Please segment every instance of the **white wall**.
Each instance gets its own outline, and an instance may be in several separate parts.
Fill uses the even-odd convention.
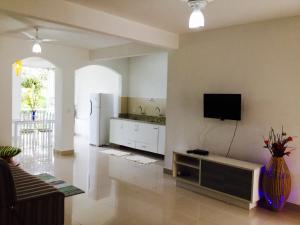
[[[55,86],[56,90],[56,127],[55,148],[59,150],[66,150],[73,149],[74,111],[74,71],[84,65],[88,65],[89,55],[88,50],[48,44],[42,44],[43,53],[39,56],[51,62],[58,68],[56,72],[56,82]],[[11,144],[12,116],[12,64],[17,60],[35,56],[31,51],[32,43],[28,41],[4,37],[0,37],[0,128],[1,132],[0,139],[0,145],[7,145]]]
[[[109,93],[114,94],[115,98],[114,100],[115,104],[115,115],[113,116],[118,116],[119,110],[119,100],[121,95],[127,93],[127,85],[128,63],[128,59],[121,59],[117,60],[106,61],[101,63],[103,65],[90,65],[77,70],[75,80],[75,100],[76,110],[75,133],[88,137],[89,133],[89,123],[90,103],[89,99],[90,93]]]
[[[128,89],[129,65],[129,59],[127,58],[122,58],[124,59],[105,60],[94,61],[92,64],[106,67],[119,74],[122,76],[122,89],[121,96],[127,96],[129,87]]]
[[[16,76],[15,70],[16,69],[12,68],[12,105],[12,119],[19,119],[21,110],[21,103],[22,99],[21,92],[21,80],[20,75],[18,76]]]
[[[197,148],[204,148],[215,154],[225,155],[232,137],[235,125],[235,121],[221,121],[214,119],[203,118],[203,93],[207,92],[222,93],[242,93],[242,119],[239,124],[236,136],[232,146],[231,157],[266,164],[270,158],[268,151],[263,148],[263,135],[266,136],[271,126],[279,130],[283,124],[288,134],[300,137],[300,87],[300,17],[291,18],[238,26],[223,29],[181,35],[180,49],[169,55],[168,93],[167,106],[167,150],[165,166],[170,169],[172,168],[172,154],[174,150],[183,152],[188,149]],[[290,157],[285,157],[292,175],[292,191],[289,201],[300,205],[300,163],[299,138],[293,143],[297,148]]]
[[[128,97],[154,98],[166,98],[167,86],[167,80],[168,58],[168,53],[159,53],[157,54],[135,57],[129,59],[129,75],[128,86],[129,84],[128,93]]]

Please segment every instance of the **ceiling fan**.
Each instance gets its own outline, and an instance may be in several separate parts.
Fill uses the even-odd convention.
[[[39,27],[37,26],[34,27],[36,34],[35,32],[35,36],[32,35],[26,32],[23,32],[21,33],[30,39],[28,40],[34,42],[32,49],[33,54],[34,53],[38,53],[37,54],[41,53],[42,49],[41,48],[41,43],[48,42],[54,42],[58,40],[52,39],[44,39],[40,38],[38,34],[39,30]]]

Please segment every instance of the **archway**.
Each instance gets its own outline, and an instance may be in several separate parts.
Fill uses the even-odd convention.
[[[89,137],[89,127],[90,105],[90,94],[95,93],[99,93],[114,94],[114,116],[118,116],[120,109],[120,98],[122,91],[122,76],[117,72],[107,67],[98,65],[89,65],[78,69],[75,73],[75,93],[74,97],[75,105],[75,134],[80,136]]]
[[[52,156],[53,152],[55,136],[55,80],[56,66],[49,61],[39,57],[30,57],[19,61],[19,65],[14,64],[12,71],[13,78],[12,81],[12,122],[13,126],[12,133],[12,144],[23,149],[23,156],[28,156],[30,157],[39,155],[39,158],[44,157],[48,158]]]

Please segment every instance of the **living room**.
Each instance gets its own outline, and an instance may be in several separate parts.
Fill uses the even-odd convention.
[[[55,1],[51,7],[51,2],[36,4],[32,0],[26,7],[17,1],[5,1],[0,3],[0,9],[6,11],[55,22],[71,24],[91,30],[101,30],[102,32],[145,43],[147,47],[138,48],[140,52],[152,52],[147,45],[154,46],[168,50],[168,67],[166,121],[166,142],[164,162],[143,166],[112,156],[101,156],[96,152],[96,148],[73,144],[73,96],[65,93],[73,93],[74,70],[86,65],[91,56],[114,58],[116,54],[116,49],[94,52],[73,49],[65,56],[53,55],[53,62],[66,70],[62,90],[67,89],[72,91],[64,92],[62,115],[58,130],[61,142],[57,149],[68,151],[75,148],[76,156],[56,155],[54,164],[55,176],[83,189],[86,193],[66,199],[65,224],[231,224],[237,220],[240,224],[298,224],[300,198],[298,190],[300,185],[298,155],[300,125],[297,114],[299,109],[298,99],[300,94],[297,87],[299,81],[300,33],[298,28],[300,24],[300,5],[298,1],[255,1],[247,2],[214,0],[208,2],[203,12],[205,19],[205,27],[195,32],[189,31],[188,20],[192,10],[185,1],[167,0],[166,3],[146,1],[125,1],[121,3],[97,3],[90,1]],[[288,143],[284,143],[284,159],[290,174],[288,183],[292,183],[281,191],[290,190],[288,195],[283,197],[287,202],[281,211],[275,213],[269,210],[267,206],[259,206],[249,211],[236,206],[228,199],[224,202],[176,186],[176,180],[169,175],[174,169],[174,152],[185,155],[187,150],[198,149],[208,150],[209,154],[241,161],[266,166],[276,153],[276,149],[269,145],[273,137],[269,132],[271,127]],[[237,94],[241,96],[240,121],[204,117],[204,94]],[[0,78],[0,100],[1,104],[0,119],[0,145],[11,145],[11,67],[3,66]],[[11,65],[17,59],[9,56],[6,52],[18,52],[24,41],[19,44],[1,39],[1,49],[0,56],[2,65]],[[104,18],[116,25],[115,30],[99,23],[90,23],[95,18]],[[63,12],[55,12],[54,6],[60,6],[73,15],[72,19],[64,17]],[[170,14],[168,7],[177,12],[173,22],[171,17],[162,16],[162,12]],[[58,52],[67,47],[52,45],[45,50],[56,48]],[[121,25],[127,25],[130,32],[120,29]],[[289,149],[286,144],[292,149],[291,156],[287,157]],[[124,56],[124,51],[117,51],[118,56]],[[17,57],[24,58],[29,57],[27,53]],[[132,48],[132,55],[136,54],[137,48]],[[84,21],[75,18],[87,18]],[[50,13],[45,13],[47,6]],[[128,18],[123,22],[121,17]]]

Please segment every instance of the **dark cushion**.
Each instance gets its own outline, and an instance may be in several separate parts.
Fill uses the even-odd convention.
[[[64,194],[60,192],[55,188],[51,185],[46,183],[38,178],[26,172],[19,167],[13,165],[9,165],[14,180],[16,192],[16,201],[14,214],[11,214],[11,220],[19,220],[16,222],[10,223],[1,218],[1,211],[0,214],[0,225],[64,225]],[[17,223],[19,221],[22,223]]]
[[[19,148],[14,147],[10,146],[0,146],[0,157],[3,158],[8,159],[6,158],[11,158],[17,155],[21,152],[21,149]]]
[[[7,162],[4,160],[0,158],[0,208],[8,208],[14,206],[16,201],[16,193],[14,181],[10,168]]]

